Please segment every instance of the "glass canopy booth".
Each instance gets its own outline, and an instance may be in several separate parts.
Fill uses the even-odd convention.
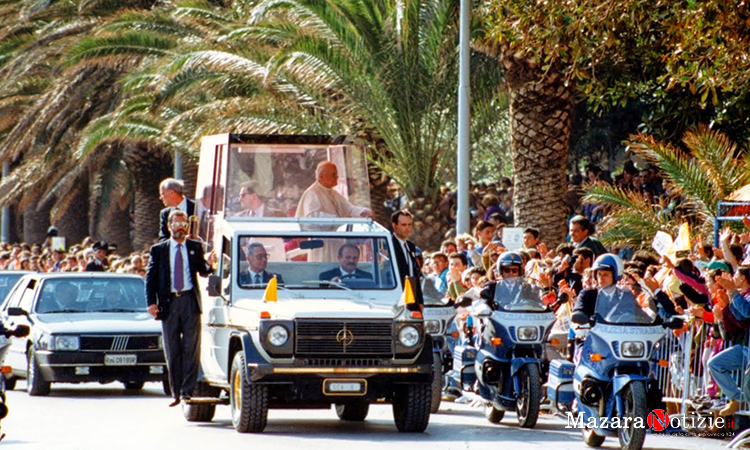
[[[345,136],[220,134],[203,137],[195,198],[206,210],[205,217],[200,219],[198,235],[206,242],[213,242],[213,227],[217,220],[240,215],[242,208],[240,201],[241,188],[249,186],[261,198],[266,208],[277,212],[275,220],[284,220],[283,217],[294,218],[300,198],[306,189],[316,181],[316,167],[323,161],[333,162],[338,168],[338,183],[333,189],[346,198],[354,205],[370,207],[369,177],[367,171],[366,156],[362,145]]]

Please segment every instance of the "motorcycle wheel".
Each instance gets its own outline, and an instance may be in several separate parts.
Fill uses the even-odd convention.
[[[520,392],[517,393],[516,409],[519,425],[524,428],[532,428],[536,425],[540,411],[541,393],[541,383],[539,371],[539,367],[535,364],[528,364],[519,369],[519,387]]]
[[[492,404],[489,403],[485,405],[485,416],[489,422],[497,424],[501,422],[504,416],[505,411],[496,409]]]
[[[644,423],[647,410],[647,401],[645,388],[643,383],[634,381],[628,384],[623,393],[623,413],[622,418],[628,421],[629,427],[618,428],[618,436],[622,450],[641,450],[645,439],[646,427],[639,428],[634,426],[635,419],[640,417]]]
[[[600,436],[594,433],[593,429],[584,427],[582,430],[583,438],[585,444],[590,447],[597,448],[601,447],[605,439],[605,436]]]

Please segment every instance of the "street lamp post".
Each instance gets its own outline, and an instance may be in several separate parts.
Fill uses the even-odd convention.
[[[469,35],[471,10],[470,9],[470,0],[460,0],[460,9],[459,52],[459,81],[458,104],[458,128],[457,151],[457,221],[456,228],[457,234],[468,233],[470,224],[469,219],[469,148],[470,110],[469,106],[470,96],[470,82],[469,78],[470,68],[469,62],[470,58]]]

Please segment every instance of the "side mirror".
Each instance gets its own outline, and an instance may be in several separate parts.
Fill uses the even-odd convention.
[[[679,317],[670,317],[664,321],[664,326],[670,329],[680,329],[683,327],[684,323],[683,319]]]
[[[31,330],[29,326],[25,325],[17,325],[13,331],[11,336],[18,337],[25,337],[29,335]]]
[[[221,286],[221,277],[214,275],[209,275],[208,278],[207,288],[207,292],[209,296],[220,296],[221,294],[220,290]]]
[[[8,316],[27,316],[28,312],[19,307],[8,307],[7,312]]]
[[[489,306],[485,305],[481,305],[483,306],[478,307],[474,314],[476,317],[481,318],[487,318],[491,316],[492,314],[492,310]]]
[[[589,318],[585,313],[581,311],[578,311],[571,314],[571,322],[584,325],[589,323]]]

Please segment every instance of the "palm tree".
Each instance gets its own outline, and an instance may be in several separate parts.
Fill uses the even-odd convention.
[[[684,218],[693,223],[693,231],[704,236],[711,236],[719,202],[736,190],[750,182],[750,159],[747,150],[741,150],[722,133],[702,125],[686,132],[683,138],[684,148],[678,148],[670,144],[658,141],[649,135],[641,134],[632,137],[629,144],[631,150],[659,168],[663,176],[665,187],[682,198],[681,210],[685,215],[679,218],[661,213],[662,208],[645,195],[611,186],[599,185],[590,187],[584,198],[586,202],[608,204],[611,209],[600,225],[599,231],[602,241],[614,245],[648,246],[655,233],[660,230],[675,235]]]

